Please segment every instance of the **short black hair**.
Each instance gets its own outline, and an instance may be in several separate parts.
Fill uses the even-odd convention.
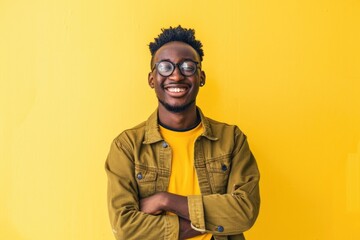
[[[201,42],[200,41],[195,39],[195,31],[194,29],[190,29],[184,28],[179,25],[179,26],[174,28],[170,27],[166,29],[161,29],[162,33],[157,36],[159,37],[155,38],[154,37],[154,42],[150,42],[149,47],[152,57],[153,58],[157,50],[167,43],[174,41],[178,41],[183,42],[191,46],[197,52],[202,62],[204,54],[202,47],[203,46]]]

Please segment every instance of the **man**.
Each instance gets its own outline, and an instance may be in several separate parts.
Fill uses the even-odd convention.
[[[185,239],[207,240],[212,239],[245,239],[243,233],[253,225],[258,215],[260,202],[259,189],[259,174],[256,162],[249,148],[245,135],[235,126],[222,123],[206,118],[196,104],[196,99],[199,89],[205,85],[205,74],[201,66],[203,56],[202,43],[194,38],[195,30],[180,27],[163,29],[161,34],[150,44],[151,58],[151,71],[148,76],[149,86],[154,89],[158,100],[158,107],[148,120],[133,128],[123,132],[113,142],[106,163],[106,170],[108,177],[108,201],[109,213],[114,235],[118,240]]]

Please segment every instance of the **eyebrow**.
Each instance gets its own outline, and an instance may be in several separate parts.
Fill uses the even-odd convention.
[[[185,61],[189,61],[200,62],[196,60],[191,58],[185,58],[183,59],[182,59],[178,62],[176,63],[179,63]],[[161,59],[158,61],[156,62],[166,61],[173,62],[171,60],[167,58],[168,59]]]

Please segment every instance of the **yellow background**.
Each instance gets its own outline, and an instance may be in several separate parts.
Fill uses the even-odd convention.
[[[103,166],[112,139],[123,130],[145,120],[157,105],[154,93],[147,85],[150,56],[147,45],[160,32],[160,28],[179,25],[195,28],[197,37],[203,42],[205,54],[203,67],[207,75],[207,82],[200,92],[198,104],[209,117],[236,124],[247,134],[261,171],[262,209],[255,226],[246,234],[249,240],[360,240],[360,12],[360,0],[301,0],[268,0],[257,1],[245,0],[201,1],[187,0],[177,1],[57,0],[0,0],[0,239],[11,240],[113,240],[106,208],[106,177]]]

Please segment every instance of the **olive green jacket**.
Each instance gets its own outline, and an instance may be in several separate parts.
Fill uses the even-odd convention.
[[[198,138],[195,143],[194,162],[202,195],[188,196],[188,202],[190,218],[193,228],[199,231],[212,233],[216,240],[244,240],[243,232],[249,229],[254,223],[258,215],[260,203],[259,188],[259,172],[255,159],[250,150],[246,137],[237,126],[221,123],[205,117],[199,109],[204,132]],[[157,112],[156,110],[146,122],[123,132],[113,141],[106,162],[106,170],[108,178],[108,206],[110,219],[114,234],[117,240],[169,240],[178,239],[179,231],[178,215],[150,215],[139,211],[139,199],[150,196],[157,192],[167,191],[171,172],[171,148],[163,139],[159,131]]]

